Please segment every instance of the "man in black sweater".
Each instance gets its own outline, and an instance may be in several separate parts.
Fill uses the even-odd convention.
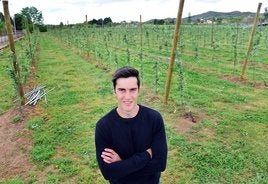
[[[112,81],[114,88],[114,92],[118,102],[118,106],[112,110],[98,121],[95,130],[95,137],[96,155],[99,167],[105,179],[108,180],[112,184],[156,184],[160,183],[160,173],[165,170],[167,157],[167,147],[164,123],[161,115],[157,111],[141,105],[137,103],[140,87],[139,71],[131,67],[124,67],[119,69],[114,73]]]

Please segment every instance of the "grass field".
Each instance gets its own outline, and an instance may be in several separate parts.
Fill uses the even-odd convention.
[[[168,143],[168,161],[166,171],[162,174],[161,182],[165,184],[179,183],[268,183],[268,118],[267,113],[268,105],[268,97],[267,88],[257,88],[248,83],[235,83],[224,78],[217,73],[207,69],[202,63],[189,67],[185,66],[183,71],[186,84],[182,97],[178,91],[175,71],[171,92],[171,97],[168,104],[163,104],[163,91],[168,63],[164,62],[158,62],[161,71],[159,75],[159,92],[155,94],[154,83],[155,69],[153,63],[145,58],[143,68],[144,75],[140,103],[150,106],[160,111],[164,117]],[[48,105],[43,101],[38,102],[38,107],[31,113],[26,125],[31,132],[33,145],[29,156],[33,165],[27,178],[17,176],[6,178],[0,178],[0,182],[7,183],[107,183],[100,174],[95,157],[94,138],[94,129],[97,120],[117,104],[112,92],[111,75],[117,66],[110,63],[106,64],[98,57],[92,55],[86,56],[76,46],[70,46],[47,34],[41,34],[39,39],[40,43],[39,59],[36,63],[35,83],[44,85],[49,89],[55,88],[48,95]],[[4,50],[1,54],[0,61],[0,82],[1,86],[0,114],[4,114],[13,104],[14,94],[12,84],[5,67],[9,63],[8,51]],[[198,123],[191,123],[187,114],[190,109]],[[118,66],[128,65],[127,60],[119,62]],[[140,67],[139,63],[132,61],[131,66]],[[218,65],[218,69],[225,70],[222,65]],[[267,68],[264,74],[267,79]],[[118,59],[123,53],[118,53]],[[196,70],[197,66],[201,70]]]

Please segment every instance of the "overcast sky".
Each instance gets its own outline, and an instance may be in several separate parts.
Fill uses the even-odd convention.
[[[81,23],[86,20],[85,16],[86,14],[89,20],[110,17],[113,22],[130,21],[139,21],[140,14],[142,16],[142,20],[145,21],[155,18],[168,18],[166,17],[176,18],[180,0],[9,0],[9,10],[12,17],[15,13],[20,13],[22,8],[34,6],[40,11],[42,12],[45,24],[54,24],[58,25],[61,21],[65,24]],[[261,13],[263,13],[265,7],[268,7],[268,0],[185,0],[183,12],[183,17],[187,17],[189,14],[194,15],[210,11],[226,12],[235,11],[239,11],[246,12],[244,11],[256,12],[259,3],[262,3]]]

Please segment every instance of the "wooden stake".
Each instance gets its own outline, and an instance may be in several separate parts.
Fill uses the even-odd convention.
[[[247,53],[246,60],[244,62],[243,67],[242,69],[240,78],[243,79],[244,77],[245,72],[248,62],[250,55],[251,50],[252,48],[253,40],[256,29],[257,23],[259,19],[259,16],[262,3],[259,3],[258,6],[256,15],[254,21],[254,25],[253,25],[249,41],[247,49]]]
[[[177,16],[176,21],[176,25],[174,34],[173,43],[171,54],[171,57],[168,70],[168,76],[166,84],[165,92],[164,103],[167,103],[169,95],[170,89],[170,85],[172,76],[173,68],[175,60],[177,45],[177,44],[179,40],[179,32],[181,23],[182,11],[183,13],[184,0],[180,0],[180,2]]]
[[[9,42],[9,46],[11,51],[13,55],[13,66],[15,74],[16,79],[14,79],[17,84],[18,90],[19,95],[21,99],[21,105],[23,105],[25,104],[25,100],[23,87],[21,83],[20,73],[19,62],[18,64],[16,53],[14,39],[13,34],[12,27],[10,19],[10,15],[8,5],[8,0],[2,0],[2,1],[4,12],[5,21],[7,32]]]
[[[142,84],[143,82],[143,60],[142,62],[143,58],[143,30],[142,19],[142,15],[140,15],[140,73],[142,83],[141,81]]]
[[[25,17],[26,31],[27,36],[28,40],[28,44],[31,57],[32,60],[33,58],[33,53],[32,49],[31,36],[30,31],[28,18],[26,17]]]
[[[143,43],[143,35],[142,32],[143,34],[142,23],[142,17],[140,14],[140,46],[142,51]]]

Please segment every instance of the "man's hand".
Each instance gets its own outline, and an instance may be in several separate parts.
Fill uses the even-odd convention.
[[[150,148],[146,150],[150,155],[151,159],[152,157],[152,149]]]
[[[102,156],[104,162],[108,163],[108,164],[119,161],[121,160],[120,156],[113,150],[108,148],[105,148],[101,155],[101,158]]]

